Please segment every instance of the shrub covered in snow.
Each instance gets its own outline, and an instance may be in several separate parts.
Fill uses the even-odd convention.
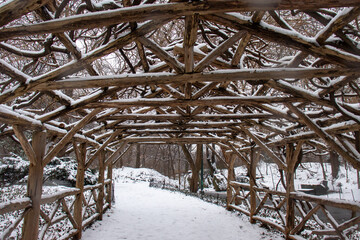
[[[76,185],[77,163],[76,159],[65,157],[63,158],[54,158],[44,169],[44,178],[46,179],[53,180],[57,180],[69,182],[72,186]],[[97,182],[97,178],[94,172],[90,169],[86,169],[85,172],[85,185],[94,184]]]
[[[1,159],[0,160],[0,186],[9,185],[14,184],[28,175],[29,167],[29,162],[14,154],[13,154],[9,157],[5,157]]]
[[[2,186],[7,185],[11,185],[17,183],[24,183],[26,182],[29,170],[29,161],[25,160],[18,156],[14,154],[10,157],[5,157],[2,159],[0,159],[0,183]],[[63,158],[54,158],[50,163],[45,166],[44,171],[44,180],[59,181],[63,181],[69,184],[67,185],[75,186],[76,182],[77,167],[77,163],[75,159],[65,157]],[[85,172],[85,185],[94,184],[98,181],[95,174],[92,170],[88,169]]]

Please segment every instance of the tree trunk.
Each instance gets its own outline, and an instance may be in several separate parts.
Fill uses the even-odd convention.
[[[209,166],[210,174],[212,178],[212,181],[215,191],[221,191],[221,189],[219,187],[219,181],[215,174],[216,173],[218,172],[215,160],[215,155],[213,152],[210,156],[210,150],[208,146],[206,148],[206,159]]]
[[[203,151],[202,144],[197,144],[197,150],[195,162],[194,162],[192,157],[189,151],[185,145],[183,143],[181,146],[185,156],[190,166],[192,172],[192,176],[190,179],[190,191],[195,193],[196,192],[198,191],[199,179],[199,172],[201,167],[201,163],[202,155]]]
[[[330,158],[329,158],[331,166],[332,172],[332,178],[334,179],[338,178],[338,176],[340,165],[339,157],[337,153],[333,151],[330,151]]]

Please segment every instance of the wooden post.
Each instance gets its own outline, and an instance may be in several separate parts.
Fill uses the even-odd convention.
[[[80,190],[79,194],[76,197],[74,205],[74,218],[78,226],[78,231],[76,235],[74,236],[74,240],[81,239],[82,235],[82,224],[83,220],[82,213],[83,208],[82,207],[83,202],[84,182],[85,169],[86,157],[86,143],[82,143],[79,148],[74,141],[74,147],[78,164],[76,180],[76,188],[79,188]]]
[[[256,185],[256,173],[257,159],[258,161],[257,156],[254,155],[254,150],[252,147],[251,150],[250,155],[251,159],[250,164],[248,170],[249,174],[250,192],[250,224],[251,222],[253,224],[257,222],[253,219],[253,217],[257,207],[256,204],[256,192],[254,188]]]
[[[36,156],[35,163],[30,163],[29,169],[29,173],[27,185],[27,196],[31,199],[32,205],[27,213],[24,218],[24,222],[22,235],[22,239],[26,240],[31,239],[37,239],[38,237],[39,226],[40,208],[40,204],[42,192],[43,176],[43,167],[42,161],[44,157],[45,153],[46,139],[46,131],[39,131],[33,133],[32,148]]]
[[[141,149],[141,148],[140,144],[136,144],[136,157],[135,168],[140,168],[141,162],[140,164],[141,151],[140,153]]]
[[[102,220],[103,216],[104,195],[104,176],[105,164],[104,166],[105,158],[105,151],[101,151],[98,157],[99,161],[99,172],[98,183],[102,184],[103,185],[99,188],[99,192],[97,204],[97,210],[100,215],[99,214],[98,220]]]
[[[286,239],[290,239],[289,235],[295,224],[295,205],[294,200],[290,197],[290,193],[294,191],[295,190],[294,181],[294,170],[295,165],[294,152],[294,145],[290,143],[286,145],[286,162],[287,166],[286,173],[286,218],[285,235]]]
[[[108,184],[106,189],[107,191],[107,196],[106,201],[109,205],[109,208],[111,208],[112,202],[112,179],[113,165],[111,161],[108,165],[107,175],[107,179],[110,179],[110,183]]]
[[[228,206],[231,204],[232,196],[232,189],[230,185],[231,180],[232,181],[235,181],[235,177],[234,168],[235,159],[234,155],[230,153],[226,153],[224,149],[223,150],[224,156],[226,161],[228,165],[228,169],[227,186],[227,209],[230,210],[232,209]]]

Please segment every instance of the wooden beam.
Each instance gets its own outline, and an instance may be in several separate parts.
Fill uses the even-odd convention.
[[[196,106],[228,105],[241,105],[239,106],[248,105],[269,104],[273,103],[294,102],[302,102],[307,101],[301,98],[291,97],[275,97],[249,96],[247,97],[216,97],[204,98],[196,100],[188,99],[184,99],[180,100],[171,98],[158,98],[146,99],[148,98],[128,99],[116,100],[105,102],[90,103],[85,106],[87,108],[104,108],[135,107],[144,107],[148,106],[157,107],[163,107],[168,106],[172,107],[177,106],[177,107]]]
[[[312,42],[294,35],[292,31],[286,30],[280,28],[274,27],[270,29],[266,28],[261,25],[252,23],[251,21],[244,21],[242,19],[230,14],[217,14],[215,15],[207,15],[201,16],[202,19],[215,22],[239,30],[245,30],[252,34],[269,41],[274,42],[281,45],[302,51],[307,53],[321,58],[332,63],[342,66],[352,67],[357,68],[360,64],[360,59],[354,55],[346,53],[337,50],[333,48],[325,46],[321,46],[317,43]]]
[[[247,45],[251,38],[251,33],[250,35],[247,31],[246,33],[242,38],[231,61],[231,65],[236,66],[239,64],[241,58],[245,51],[245,49]],[[255,23],[259,23],[263,17],[265,13],[265,11],[257,11],[253,14],[252,18],[252,22]]]
[[[13,129],[15,134],[19,141],[23,149],[31,164],[36,165],[37,161],[37,158],[35,153],[31,145],[27,139],[24,133],[22,128],[17,125],[13,125]]]
[[[11,65],[4,61],[5,60],[0,59],[0,72],[5,74],[9,76],[15,80],[21,82],[21,83],[25,83],[30,77]]]
[[[219,59],[216,59],[212,61],[212,65],[217,68],[220,69],[238,69],[238,67],[237,66],[233,66],[227,62],[223,60]],[[179,56],[179,61],[184,61],[184,56],[185,50],[182,46],[176,45],[175,45],[173,50],[174,54],[180,55]],[[195,51],[194,53],[194,57],[195,61],[200,61],[207,56],[207,54],[201,51]],[[162,69],[163,71],[165,70],[163,69]]]
[[[333,84],[330,83],[331,85],[324,89],[319,92],[319,96],[322,97],[323,97],[332,92],[334,92],[336,91],[350,82],[352,82],[359,78],[360,77],[359,75],[356,75],[352,76],[347,76],[342,79],[343,80],[337,81],[335,80]]]
[[[34,91],[42,91],[68,89],[85,88],[99,88],[115,86],[120,87],[128,87],[140,85],[176,84],[192,83],[199,82],[214,82],[221,83],[227,81],[240,81],[244,80],[256,83],[261,79],[262,84],[264,80],[291,78],[297,79],[308,78],[329,77],[352,76],[356,76],[360,75],[360,71],[359,68],[345,68],[325,69],[305,68],[301,69],[297,68],[271,68],[267,69],[253,69],[227,70],[216,72],[208,72],[188,74],[154,73],[132,74],[126,74],[107,76],[99,76],[79,78],[70,78],[62,80],[43,82],[37,84],[30,89]]]
[[[320,44],[324,44],[327,39],[333,34],[337,32],[346,25],[359,15],[360,11],[359,12],[360,8],[356,7],[358,8],[349,9],[341,11],[326,25],[324,29],[319,32],[316,37],[316,41]],[[290,66],[293,67],[300,64],[310,53],[304,52],[302,52],[297,54],[295,58],[291,61]]]
[[[225,128],[233,126],[237,126],[240,124],[237,122],[216,122],[212,123],[200,122],[194,122],[190,123],[181,123],[177,124],[169,123],[142,123],[124,124],[120,124],[117,126],[110,127],[112,128],[119,129],[174,129],[178,128],[179,130],[186,129],[198,128],[202,129],[211,128]]]
[[[231,65],[236,66],[240,63],[240,60],[245,51],[245,49],[247,45],[250,40],[252,35],[248,33],[246,33],[246,35],[242,37],[241,41],[240,42],[232,59],[231,64]]]
[[[232,36],[228,39],[222,43],[216,48],[209,53],[208,53],[206,57],[201,60],[195,67],[194,71],[196,72],[200,72],[202,71],[208,66],[220,55],[226,50],[233,45],[241,38],[247,33],[244,31],[240,31],[238,32],[237,32]]]
[[[246,167],[249,167],[251,163],[248,160],[248,159],[243,156],[230,142],[227,142],[226,145],[228,145],[233,152],[234,153],[248,166]]]
[[[287,166],[286,165],[279,157],[275,155],[273,151],[257,137],[249,131],[249,130],[242,126],[240,126],[242,131],[248,136],[263,150],[267,153],[269,157],[271,157],[274,161],[274,162],[278,164],[279,168],[285,170]]]
[[[86,162],[85,166],[87,169],[90,165],[103,150],[107,147],[109,143],[111,143],[113,139],[119,135],[122,131],[121,129],[119,130],[115,130],[107,140],[100,146],[88,161]]]
[[[0,121],[7,124],[12,125],[18,125],[27,129],[32,129],[36,130],[45,129],[49,133],[58,136],[66,136],[67,131],[54,125],[43,123],[40,121],[24,114],[25,110],[24,109],[21,115],[20,113],[5,105],[0,105]],[[78,133],[73,136],[77,141],[81,142],[85,141],[94,146],[98,146],[97,142],[81,134]]]
[[[131,137],[123,139],[129,143],[155,142],[153,143],[161,142],[178,144],[180,143],[187,144],[193,143],[191,144],[210,143],[226,142],[228,141],[226,138],[222,137],[189,137],[179,138],[171,137],[167,138],[163,137]]]
[[[73,126],[71,130],[67,132],[67,134],[53,147],[50,152],[47,153],[45,157],[43,162],[44,166],[50,162],[65,146],[65,145],[69,143],[75,134],[83,127],[97,114],[103,110],[101,109],[95,109],[82,119],[74,126]]]
[[[205,121],[212,120],[237,120],[260,119],[268,119],[279,118],[271,114],[263,113],[257,114],[199,114],[192,116],[185,116],[178,114],[162,114],[158,115],[142,114],[129,114],[110,116],[102,118],[97,119],[98,121],[107,120],[122,120],[147,121],[151,120],[158,121],[177,121],[188,120],[186,121],[195,120],[201,120]]]
[[[156,29],[165,23],[174,18],[160,18],[154,21],[148,22],[142,25],[135,30],[118,38],[113,40],[108,43],[97,48],[76,61],[73,61],[60,67],[55,70],[36,77],[32,79],[29,83],[25,85],[17,86],[3,93],[0,97],[0,103],[11,100],[17,97],[22,95],[33,88],[39,84],[66,76],[79,71],[85,68],[87,64],[89,64],[96,60],[113,52],[134,41],[138,37],[142,36]]]
[[[344,27],[345,26],[350,22],[357,18],[360,14],[360,7],[355,7],[355,8],[344,10],[336,15],[329,23],[324,29],[319,32],[316,38],[316,41],[321,44],[322,44],[333,34]]]
[[[157,129],[133,130],[128,130],[124,131],[124,133],[131,134],[142,135],[147,134],[145,135],[150,135],[169,134],[192,134],[197,133],[199,134],[204,133],[202,134],[211,133],[215,134],[228,133],[235,133],[236,131],[229,129],[213,129],[210,128],[206,129],[183,129],[179,130]]]
[[[3,26],[12,21],[18,18],[43,6],[49,2],[51,1],[49,0],[26,0],[28,1],[20,0],[13,0],[11,1],[5,1],[4,3],[0,4],[0,26]]]
[[[64,32],[60,32],[54,35],[59,38],[59,40],[63,43],[67,50],[68,50],[77,58],[75,59],[80,59],[82,58],[82,54],[81,52],[76,45],[68,35]],[[49,10],[41,8],[37,12],[43,20],[47,21],[55,19],[54,18],[54,16],[47,11]],[[98,75],[97,71],[90,65],[92,64],[87,64],[85,67],[88,72],[90,75],[94,76]]]
[[[113,165],[117,163],[120,159],[122,159],[123,156],[130,150],[133,145],[129,145],[120,155],[116,158],[115,159],[111,164]]]
[[[182,73],[184,72],[184,68],[181,63],[176,60],[175,58],[168,53],[156,43],[149,39],[145,37],[139,37],[138,39],[144,46],[148,48],[160,59],[165,62],[178,73]]]
[[[355,158],[342,148],[343,147],[336,142],[335,142],[333,138],[326,132],[301,111],[290,103],[286,103],[286,106],[294,113],[313,131],[329,145],[332,149],[333,150],[340,154],[343,158],[353,165],[354,168],[359,169],[360,169],[360,160]]]
[[[0,31],[0,41],[15,37],[39,34],[64,32],[73,30],[82,29],[95,28],[117,24],[124,22],[141,22],[162,17],[166,17],[175,16],[175,17],[197,13],[204,14],[223,12],[260,11],[261,10],[265,11],[272,10],[292,10],[296,9],[305,10],[313,10],[321,8],[341,7],[360,6],[360,0],[346,0],[342,1],[338,0],[332,0],[313,1],[309,0],[301,1],[279,0],[257,1],[246,0],[240,1],[229,1],[209,0],[205,2],[155,4],[157,5],[150,4],[96,12],[89,14],[81,14],[42,23],[15,27],[4,29]],[[10,12],[17,9],[15,3],[11,8],[2,10],[4,13],[13,14]],[[35,2],[40,2],[32,0],[25,3],[31,6]],[[10,19],[17,18],[19,14],[10,15]],[[42,6],[48,1],[40,1]],[[22,3],[22,0],[17,0],[16,3]],[[5,23],[10,20],[3,20]],[[1,10],[4,6],[0,6]]]
[[[118,149],[110,155],[105,162],[105,166],[110,165],[108,164],[112,164],[113,161],[117,158],[118,158],[119,154],[127,144],[126,142],[123,142],[120,147],[116,148]]]

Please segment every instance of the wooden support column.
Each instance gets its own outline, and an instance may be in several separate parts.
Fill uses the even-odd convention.
[[[294,148],[293,144],[287,144],[286,147],[286,162],[288,166],[286,170],[286,220],[285,233],[286,239],[290,239],[289,236],[290,232],[294,227],[295,215],[295,211],[294,213],[295,207],[294,202],[290,197],[290,193],[294,191],[294,171],[290,164],[291,164],[294,150]]]
[[[356,150],[360,153],[360,131],[355,131],[355,146]],[[360,180],[359,169],[357,169],[357,179],[358,189],[360,189]]]
[[[100,215],[99,214],[98,220],[102,220],[103,216],[104,195],[104,181],[105,163],[104,165],[105,159],[105,151],[101,151],[98,156],[99,162],[99,172],[98,183],[103,185],[99,188],[99,191],[97,205],[97,210]]]
[[[256,156],[255,155],[254,149],[252,147],[250,154],[251,159],[250,164],[248,167],[249,178],[250,188],[250,224],[251,222],[253,224],[257,222],[253,219],[253,217],[257,207],[256,204],[256,192],[254,188],[256,185],[256,169],[258,157]]]
[[[293,143],[286,144],[286,165],[287,163],[286,173],[286,218],[285,235],[286,239],[290,239],[289,235],[291,231],[295,226],[295,204],[294,200],[290,197],[290,193],[295,191],[294,182],[294,177],[295,171],[297,167],[301,160],[302,149],[303,141],[299,141],[295,148]]]
[[[43,166],[42,162],[45,154],[46,140],[46,131],[38,131],[34,132],[32,142],[32,148],[35,155],[35,162],[30,162],[28,179],[27,186],[27,197],[31,198],[32,205],[27,213],[24,218],[24,222],[22,236],[23,240],[37,239],[38,237],[39,226],[40,208],[41,197],[42,193],[43,175]]]
[[[109,165],[108,163],[107,170],[107,179],[111,180],[110,181],[110,182],[107,186],[106,188],[107,194],[106,202],[109,204],[109,208],[111,208],[112,202],[112,195],[113,191],[112,187],[113,189],[112,182],[113,165],[111,161]]]
[[[76,235],[74,236],[74,240],[81,239],[82,235],[82,221],[83,223],[82,212],[83,208],[82,207],[83,202],[84,182],[85,169],[86,155],[86,143],[82,143],[79,147],[75,142],[73,144],[78,164],[76,180],[76,188],[79,188],[80,190],[79,194],[76,197],[74,205],[74,218],[78,226],[78,231]]]
[[[194,71],[194,46],[196,41],[197,35],[198,26],[199,16],[198,14],[192,14],[194,15],[189,15],[185,16],[185,22],[184,43],[184,48],[185,50],[184,55],[185,61],[184,59],[185,65],[185,71],[186,73],[190,73]]]
[[[230,185],[231,180],[232,181],[235,181],[235,176],[234,167],[235,159],[235,155],[231,154],[232,153],[227,153],[225,149],[222,149],[223,154],[225,158],[225,160],[228,166],[228,170],[227,185],[227,209],[230,210],[232,209],[228,206],[231,204],[232,198],[232,189]]]

